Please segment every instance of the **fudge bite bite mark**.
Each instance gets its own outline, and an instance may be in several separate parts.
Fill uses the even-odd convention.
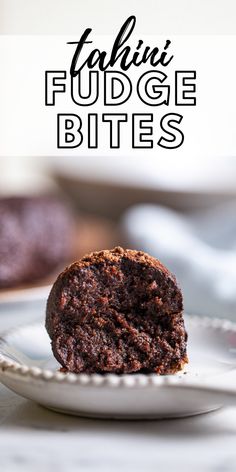
[[[61,273],[54,284],[47,303],[46,328],[51,339],[53,354],[66,371],[77,373],[128,373],[141,372],[146,373],[169,374],[177,372],[188,362],[186,350],[187,335],[184,327],[182,295],[175,278],[158,260],[142,252],[118,248],[93,253],[72,264]]]

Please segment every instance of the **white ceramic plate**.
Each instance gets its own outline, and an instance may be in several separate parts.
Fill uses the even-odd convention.
[[[114,157],[108,156],[88,156],[77,159],[70,157],[53,158],[49,161],[52,167],[51,172],[59,185],[81,210],[115,219],[120,217],[125,210],[131,206],[141,203],[154,203],[166,205],[181,210],[205,209],[228,201],[236,197],[235,181],[236,177],[236,165],[234,157],[217,157],[209,158],[184,154],[179,155],[178,159],[162,153],[157,156],[149,157],[143,155]]]
[[[29,325],[11,330],[0,339],[0,380],[12,390],[49,408],[72,414],[94,417],[125,418],[133,419],[178,417],[198,414],[213,410],[225,405],[236,405],[236,324],[225,320],[201,318],[186,315],[186,325],[189,335],[188,347],[189,365],[182,373],[170,376],[144,375],[137,374],[120,376],[111,374],[106,375],[64,374],[58,371],[59,366],[52,356],[49,339],[44,327],[41,323]]]

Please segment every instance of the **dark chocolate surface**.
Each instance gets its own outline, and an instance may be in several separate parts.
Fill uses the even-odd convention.
[[[182,294],[173,275],[157,260],[142,252],[115,248],[116,249],[93,253],[72,264],[60,274],[53,287],[47,303],[46,327],[52,342],[53,353],[63,368],[71,372],[104,373],[126,373],[139,372],[164,374],[175,373],[187,362],[186,347],[187,338],[182,314],[183,308]]]

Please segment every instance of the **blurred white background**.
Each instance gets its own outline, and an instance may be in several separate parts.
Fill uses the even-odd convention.
[[[234,0],[177,0],[165,0],[150,0],[146,3],[142,0],[122,0],[118,2],[113,0],[85,0],[0,0],[1,13],[0,18],[0,30],[2,34],[76,34],[80,25],[95,27],[98,34],[113,34],[116,27],[121,24],[128,15],[135,14],[142,19],[139,32],[147,34],[235,34],[235,20],[236,6]]]

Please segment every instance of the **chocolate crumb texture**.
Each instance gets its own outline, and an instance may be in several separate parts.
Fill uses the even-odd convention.
[[[115,247],[117,248],[92,253],[73,263],[60,274],[53,286],[47,302],[46,328],[51,339],[53,353],[64,370],[76,373],[132,373],[139,372],[146,373],[169,374],[179,372],[188,361],[186,350],[187,336],[184,325],[182,295],[175,278],[161,262],[143,252]]]

